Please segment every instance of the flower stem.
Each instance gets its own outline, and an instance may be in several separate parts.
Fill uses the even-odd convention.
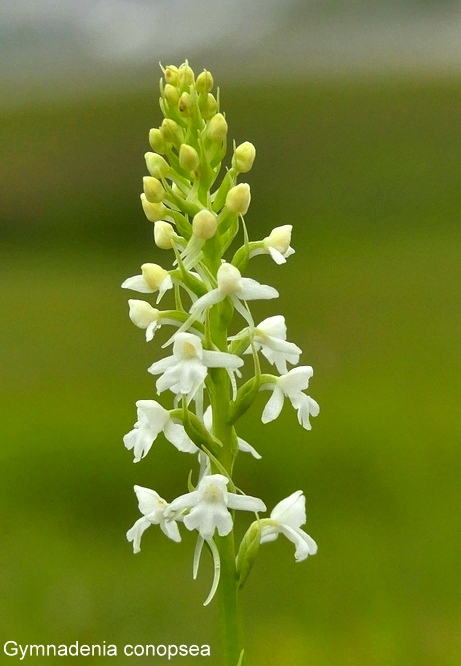
[[[215,537],[220,556],[221,568],[220,582],[218,589],[218,596],[224,656],[223,662],[224,666],[235,666],[244,664],[243,660],[239,662],[243,647],[243,626],[240,612],[238,594],[238,583],[233,530],[226,537]],[[230,400],[230,383],[226,370],[222,368],[210,369],[210,381],[209,392],[213,415],[213,433],[221,442],[223,446],[217,455],[219,460],[231,478],[235,454],[236,443],[233,428],[228,422],[228,411]],[[219,305],[211,315],[212,322],[211,329],[214,343],[221,351],[227,351],[227,322],[224,323],[225,318],[221,316]]]
[[[218,597],[220,612],[221,628],[223,640],[224,656],[223,665],[228,666],[237,666],[243,647],[243,628],[239,606],[238,591],[238,585],[235,562],[233,531],[225,537],[218,537],[217,541],[221,562],[221,576],[218,591]]]

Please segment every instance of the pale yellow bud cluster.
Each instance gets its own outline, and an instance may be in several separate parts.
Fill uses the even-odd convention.
[[[144,154],[149,175],[143,178],[142,207],[148,220],[154,223],[154,235],[157,246],[163,249],[176,248],[188,258],[189,266],[199,259],[206,243],[217,235],[224,238],[223,243],[230,243],[230,234],[235,235],[239,216],[247,214],[251,198],[249,184],[237,182],[238,175],[251,170],[255,157],[255,147],[249,142],[243,142],[234,148],[230,167],[215,192],[211,192],[211,187],[217,180],[226,151],[228,125],[225,115],[219,111],[219,96],[213,96],[214,81],[211,73],[204,69],[197,77],[187,61],[178,67],[173,65],[162,68],[163,74],[160,84],[160,106],[164,117],[159,127],[150,129],[149,140],[152,151]]]

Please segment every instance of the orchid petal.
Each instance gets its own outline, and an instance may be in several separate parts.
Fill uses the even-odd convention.
[[[188,436],[182,425],[176,424],[170,420],[166,425],[164,429],[164,433],[167,440],[171,443],[180,451],[190,453],[195,453],[199,451],[198,447],[193,442]]]
[[[272,259],[279,265],[286,263],[286,260],[284,256],[281,252],[270,246],[269,245],[268,250],[268,251]]]
[[[133,543],[133,551],[136,555],[136,553],[140,552],[140,543],[142,535],[147,528],[151,525],[151,522],[149,521],[143,516],[135,522],[135,524],[127,531],[126,536],[128,541]]]
[[[238,446],[239,450],[246,453],[250,453],[253,457],[257,459],[261,459],[261,455],[256,451],[256,449],[247,442],[241,438],[239,436],[238,438]]]
[[[236,355],[225,352],[203,350],[203,361],[207,367],[216,367],[227,368],[234,370],[244,365],[244,361]]]
[[[222,293],[219,289],[214,289],[209,292],[196,300],[193,304],[190,309],[190,314],[195,315],[199,314],[208,308],[218,303],[226,298],[226,294]]]
[[[142,275],[137,275],[128,278],[122,283],[121,287],[142,293],[154,293],[155,290],[150,287],[149,286]]]
[[[265,300],[279,297],[278,291],[273,287],[266,285],[262,285],[255,280],[248,278],[242,278],[242,288],[239,290],[238,297],[245,300],[257,300],[261,299]]]
[[[284,395],[281,389],[275,384],[272,395],[269,399],[263,411],[262,418],[262,422],[265,424],[270,422],[276,419],[281,413],[284,401]]]
[[[229,493],[228,498],[227,506],[232,509],[249,511],[256,512],[264,512],[267,510],[265,505],[263,501],[258,498],[246,495],[241,495],[234,493]]]

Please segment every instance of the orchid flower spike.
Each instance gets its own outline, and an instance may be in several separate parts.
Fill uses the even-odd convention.
[[[165,535],[174,541],[180,542],[181,538],[175,517],[165,517],[165,513],[170,505],[153,490],[135,485],[134,489],[137,496],[139,509],[143,516],[135,522],[126,535],[129,542],[133,542],[133,552],[136,553],[140,552],[140,543],[142,535],[147,528],[152,524],[158,524]]]
[[[310,555],[316,554],[317,550],[317,544],[310,536],[301,529],[301,525],[304,525],[306,521],[305,498],[301,490],[295,492],[277,504],[271,513],[270,518],[262,520],[261,540],[260,543],[264,543],[274,541],[280,533],[284,534],[288,539],[294,543],[296,547],[295,556],[296,561],[299,562],[305,559]]]
[[[168,508],[167,515],[173,517],[187,510],[190,512],[183,516],[184,525],[191,531],[197,529],[201,537],[206,540],[211,539],[217,529],[219,536],[226,536],[232,529],[233,523],[229,509],[257,512],[267,511],[265,505],[260,499],[227,491],[228,478],[221,474],[211,474],[202,478],[195,491],[183,495],[175,499]]]
[[[236,309],[246,320],[251,325],[253,325],[251,315],[246,307],[240,302],[242,301],[277,298],[279,294],[273,287],[266,285],[262,285],[255,280],[248,278],[242,277],[240,271],[230,263],[224,262],[217,271],[217,287],[198,299],[192,306],[190,310],[191,315],[196,319],[209,307],[223,301],[226,297],[230,298]]]
[[[319,406],[317,402],[309,396],[303,393],[303,390],[307,389],[310,377],[314,374],[311,366],[300,366],[279,377],[274,377],[271,383],[267,383],[262,385],[260,390],[270,389],[274,391],[269,399],[264,409],[262,416],[262,422],[267,423],[276,419],[281,412],[285,397],[288,397],[293,406],[297,410],[298,422],[307,430],[311,429],[309,416],[317,416],[319,412]]]
[[[122,284],[122,288],[129,289],[143,293],[153,293],[158,291],[157,304],[160,301],[166,291],[173,288],[173,283],[171,277],[167,271],[157,264],[146,263],[141,266],[142,275],[137,275],[126,279]]]
[[[170,416],[170,412],[162,407],[159,403],[153,400],[140,400],[136,401],[138,421],[134,424],[134,429],[124,436],[123,440],[126,448],[134,451],[134,462],[138,462],[146,456],[159,433],[163,431],[166,438],[172,444],[180,451],[190,453],[195,453],[199,450],[186,433],[183,426],[174,422]]]
[[[190,333],[181,332],[174,335],[173,354],[152,364],[147,370],[153,375],[161,374],[156,383],[158,394],[169,388],[174,394],[186,396],[188,403],[193,399],[199,390],[203,389],[203,384],[209,367],[222,367],[234,372],[243,365],[243,360],[237,356],[224,352],[204,350],[200,338]]]

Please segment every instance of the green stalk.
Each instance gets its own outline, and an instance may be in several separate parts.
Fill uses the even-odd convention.
[[[233,531],[225,537],[220,537],[216,539],[221,561],[221,575],[218,590],[218,598],[224,654],[223,665],[228,666],[237,666],[243,647],[243,627],[239,604],[237,577],[235,562],[234,539]]]
[[[242,666],[245,662],[239,661],[243,648],[243,627],[239,604],[234,535],[233,531],[225,537],[217,537],[216,541],[220,556],[221,566],[220,584],[217,591],[219,604],[224,656],[223,665],[228,666]],[[213,415],[213,433],[224,444],[217,454],[219,461],[231,478],[236,444],[232,426],[227,423],[228,411],[230,400],[230,382],[226,370],[221,368],[210,369],[209,391]],[[227,351],[227,317],[223,316],[223,311],[226,306],[221,304],[211,310],[210,317],[210,331],[214,344],[222,351]]]

